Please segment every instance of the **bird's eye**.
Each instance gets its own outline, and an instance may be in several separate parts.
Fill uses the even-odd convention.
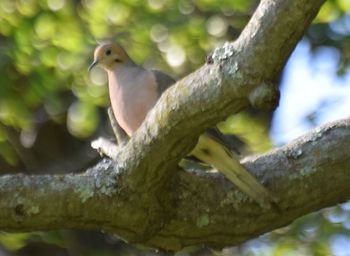
[[[111,54],[111,50],[109,49],[108,50],[107,49],[105,53],[107,56]]]

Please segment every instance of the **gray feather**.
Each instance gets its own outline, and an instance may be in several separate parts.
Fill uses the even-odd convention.
[[[247,146],[245,142],[237,135],[231,134],[224,134],[215,126],[216,127],[208,128],[206,132],[209,136],[217,141],[221,144],[225,146],[228,150],[237,154],[237,155],[241,155],[241,154],[246,152],[247,150]]]
[[[175,84],[176,80],[170,76],[158,70],[151,70],[153,73],[156,79],[157,87],[159,95],[160,95],[167,89],[172,85]]]

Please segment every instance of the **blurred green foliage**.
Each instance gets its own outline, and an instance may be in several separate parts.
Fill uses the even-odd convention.
[[[76,143],[73,138],[88,141],[101,125],[103,117],[100,110],[109,104],[106,85],[106,77],[102,70],[96,68],[90,75],[86,70],[92,58],[93,49],[99,41],[109,38],[122,43],[135,61],[149,67],[155,67],[180,77],[192,71],[203,63],[207,54],[216,46],[227,40],[235,40],[257,6],[257,0],[146,0],[0,0],[0,154],[3,162],[18,169],[27,167],[24,159],[35,145],[43,132],[39,128],[50,122],[54,123],[45,140],[48,145],[53,144],[52,139],[58,134],[57,127],[61,127],[73,135],[68,148]],[[262,239],[269,246],[261,247],[262,241],[249,243],[241,247],[241,255],[330,255],[330,240],[336,234],[349,234],[349,218],[336,219],[328,216],[348,215],[348,209],[338,207],[302,218],[289,227],[281,229]],[[314,50],[323,45],[337,48],[341,54],[338,73],[343,75],[350,63],[350,20],[349,16],[350,4],[349,0],[327,0],[306,36]],[[226,133],[234,133],[242,136],[250,145],[253,151],[265,151],[271,147],[269,136],[270,116],[245,112],[233,117],[220,124],[220,128]],[[0,234],[0,243],[1,247],[14,252],[27,245],[33,240],[69,248],[84,243],[78,239],[79,235],[65,232],[53,232],[39,234]],[[144,251],[114,247],[110,250],[86,245],[89,250],[85,255],[116,255],[115,250],[121,255],[144,255]],[[221,255],[225,252],[201,251],[201,255]],[[195,255],[198,250],[193,248],[184,251],[182,255]],[[17,255],[33,255],[24,253]]]
[[[28,233],[19,233],[15,234],[10,234],[12,235],[4,234],[0,234],[0,245],[1,245],[5,248],[10,251],[15,251],[23,247],[27,244],[28,239],[30,236],[30,234]]]

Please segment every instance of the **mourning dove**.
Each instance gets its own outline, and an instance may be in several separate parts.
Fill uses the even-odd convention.
[[[138,129],[144,120],[147,114],[153,107],[163,92],[169,87],[175,83],[174,79],[166,74],[156,70],[149,70],[135,63],[121,46],[115,43],[103,43],[96,48],[94,52],[94,60],[88,69],[90,70],[98,64],[107,72],[110,99],[114,115],[120,127],[130,136]],[[234,152],[229,150],[222,142],[218,135],[219,131],[216,129],[210,129],[200,136],[197,144],[190,154],[199,160],[213,167],[222,173],[242,191],[247,194],[258,203],[263,208],[269,209],[275,200],[272,194],[263,186],[240,164],[238,155]]]

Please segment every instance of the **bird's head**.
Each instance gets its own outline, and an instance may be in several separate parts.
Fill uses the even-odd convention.
[[[105,43],[98,46],[97,46],[94,52],[94,59],[93,63],[89,66],[89,71],[95,66],[99,64],[100,65],[106,70],[112,70],[115,65],[122,64],[126,64],[130,62],[131,62],[131,60],[125,51],[119,44],[115,43]]]

